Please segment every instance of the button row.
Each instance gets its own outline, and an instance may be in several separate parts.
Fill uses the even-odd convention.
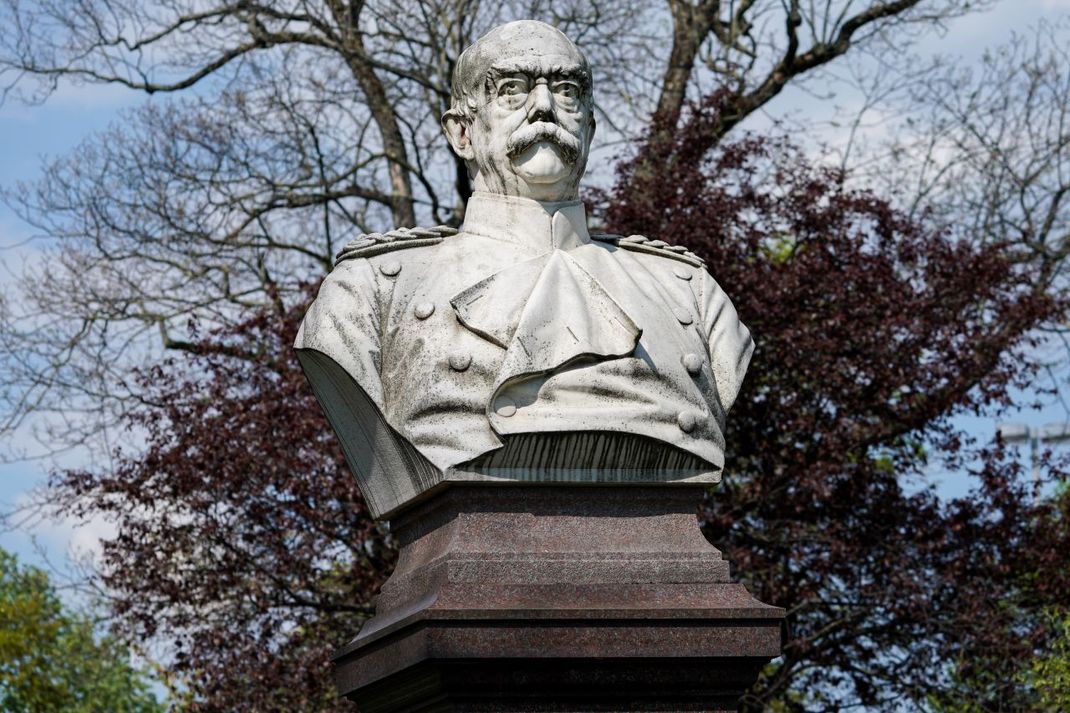
[[[685,410],[678,413],[676,420],[678,427],[685,433],[692,433],[700,424],[704,423],[706,419],[704,415],[698,412]],[[496,414],[500,417],[507,418],[514,416],[517,412],[518,408],[515,401],[507,396],[501,396],[496,400],[494,409]]]
[[[680,411],[677,416],[677,426],[685,433],[692,433],[699,424],[705,420],[702,414],[692,411]]]
[[[698,354],[692,353],[687,353],[681,357],[681,361],[688,373],[694,376],[700,373],[703,365],[703,359]]]
[[[430,302],[421,302],[414,305],[413,312],[416,318],[420,320],[424,320],[431,316],[435,310],[435,305]],[[692,324],[694,318],[690,311],[681,307],[673,308],[674,315],[681,325],[686,326]],[[397,262],[384,264],[380,266],[380,270],[384,275],[391,276],[395,276],[400,272],[401,267]]]

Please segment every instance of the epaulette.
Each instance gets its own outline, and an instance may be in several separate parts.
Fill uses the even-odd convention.
[[[684,262],[695,267],[704,267],[706,262],[683,246],[670,245],[660,240],[652,240],[640,235],[625,236],[610,234],[591,234],[591,239],[612,244],[624,249],[658,255]]]
[[[429,228],[400,228],[384,233],[363,234],[348,242],[336,255],[336,264],[348,259],[370,257],[391,251],[438,244],[445,238],[457,234],[457,229],[443,225]]]

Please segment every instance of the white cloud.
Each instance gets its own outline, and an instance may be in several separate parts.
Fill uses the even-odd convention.
[[[0,119],[28,123],[40,122],[43,114],[72,114],[72,124],[76,123],[73,115],[77,112],[112,112],[144,101],[145,94],[116,84],[106,83],[91,83],[64,81],[49,95],[43,104],[34,104],[28,105],[16,100],[7,100],[0,108]]]
[[[93,562],[97,561],[102,552],[102,541],[114,537],[117,533],[116,525],[99,516],[84,520],[68,516],[61,516],[40,505],[40,492],[36,490],[21,494],[16,501],[15,509],[28,514],[21,521],[15,523],[17,530],[22,534],[37,541],[48,559],[55,561],[64,560],[74,562],[86,561]]]
[[[91,109],[116,109],[134,104],[144,100],[145,94],[116,84],[104,84],[74,83],[69,82],[61,84],[49,99],[49,103],[60,108]]]

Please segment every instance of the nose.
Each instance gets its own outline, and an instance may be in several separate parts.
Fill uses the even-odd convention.
[[[528,121],[532,123],[538,121],[556,122],[554,108],[553,97],[547,84],[543,82],[537,82],[529,94],[528,117]]]

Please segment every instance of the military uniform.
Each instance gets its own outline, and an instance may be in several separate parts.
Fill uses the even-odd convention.
[[[445,479],[577,480],[650,482],[716,480],[724,462],[724,418],[738,391],[754,346],[729,299],[692,253],[638,236],[589,235],[582,202],[548,203],[478,192],[469,202],[464,230],[416,229],[362,237],[345,248],[306,315],[295,345],[315,391],[342,441],[348,458],[378,514]]]

